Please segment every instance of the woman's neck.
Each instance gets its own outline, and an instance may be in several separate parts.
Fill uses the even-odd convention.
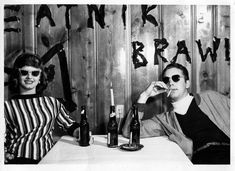
[[[36,94],[36,90],[35,89],[29,90],[20,89],[20,95],[27,95]]]

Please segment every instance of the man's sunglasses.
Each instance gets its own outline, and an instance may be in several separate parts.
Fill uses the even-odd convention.
[[[22,76],[27,76],[30,72],[31,74],[31,75],[35,77],[40,76],[38,75],[42,72],[40,70],[30,71],[19,69],[19,71]]]
[[[170,77],[163,77],[163,80],[162,81],[166,84],[168,84],[170,80],[170,78],[175,82],[177,82],[181,79],[179,78],[183,78],[183,77],[177,74],[178,75],[174,75]]]

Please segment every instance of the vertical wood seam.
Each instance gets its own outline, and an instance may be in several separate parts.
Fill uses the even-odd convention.
[[[165,6],[161,5],[158,5],[158,15],[160,26],[158,28],[158,37],[159,39],[164,38],[164,31],[163,16],[164,9],[163,7]],[[163,67],[164,65],[162,60],[160,60],[158,70],[158,80],[161,80],[161,76],[163,69]],[[163,98],[163,101],[160,102],[161,106],[164,106],[164,103],[166,103],[166,98]],[[163,94],[162,97],[164,97]],[[164,111],[159,111],[162,112]],[[164,53],[163,51],[162,53]]]
[[[195,42],[197,35],[197,18],[196,14],[197,10],[195,5],[191,5],[191,27],[190,32],[192,33],[190,33],[192,37],[191,40],[191,55],[192,59],[191,68],[191,83],[195,83],[193,84],[191,84],[191,92],[196,93],[197,93],[198,89],[197,84],[198,86],[197,80],[198,82],[197,63],[197,59],[195,53],[196,55],[195,51],[196,47],[195,49]]]
[[[22,41],[21,39],[22,44],[22,48],[25,49],[26,48],[25,43],[25,27],[24,23],[25,21],[25,17],[23,17],[25,15],[25,4],[23,7],[23,13],[24,15],[22,15],[22,18],[21,20],[24,21],[21,23],[23,23],[21,27],[22,31],[22,36],[21,34],[22,37]],[[32,9],[33,11],[34,13],[34,9]],[[34,6],[33,4],[32,6]],[[33,41],[32,43],[34,43]]]
[[[95,88],[94,97],[95,95],[94,100],[94,125],[93,129],[95,129],[95,131],[98,125],[97,120],[98,122],[98,116],[97,111],[98,111],[97,107],[98,109],[97,101],[99,100],[97,95],[98,89],[97,81],[98,75],[98,69],[97,71],[98,65],[98,36],[97,23],[95,21],[95,15],[94,11],[92,15],[93,21],[92,21],[94,24],[93,32],[94,36],[93,34],[94,40],[94,53],[95,57],[94,58],[95,62],[94,60],[95,65],[94,72],[94,82]]]
[[[163,17],[162,19],[163,15],[163,5],[159,5],[158,8],[159,21],[160,25],[158,29],[158,36],[159,38],[163,38],[164,36]],[[163,69],[163,63],[162,59],[160,63],[159,61],[159,68],[158,70],[159,74]],[[160,73],[159,75],[160,78]]]
[[[124,100],[125,112],[127,112],[129,108],[130,109],[132,101],[131,100],[131,93],[132,91],[131,84],[132,86],[131,81],[131,6],[129,5],[127,5],[126,26],[125,36],[126,42],[126,74],[125,89],[124,93],[125,95]]]
[[[37,38],[38,40],[37,35],[37,28],[34,27],[34,52],[37,54],[38,53],[37,48]],[[34,18],[34,22],[35,21],[37,13],[36,10],[36,5],[33,5]],[[35,25],[35,24],[34,23],[34,25]]]
[[[212,40],[213,38],[213,37],[218,35],[217,26],[217,17],[218,19],[217,14],[216,5],[212,5]],[[215,74],[215,84],[216,82],[215,86],[215,90],[218,91],[218,79],[219,81],[217,72],[218,64],[218,60],[217,60],[213,63],[212,67],[213,65],[213,74]],[[212,50],[214,50],[213,47],[213,42],[212,45]]]

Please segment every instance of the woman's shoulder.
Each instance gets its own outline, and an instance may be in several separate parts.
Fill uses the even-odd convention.
[[[54,102],[59,103],[59,100],[55,97],[48,95],[45,95],[41,96],[41,97],[47,100],[53,101]]]
[[[28,96],[16,95],[18,96],[14,96],[8,99],[6,99],[4,100],[4,104],[8,104],[9,105],[13,103],[18,103],[18,102],[27,100],[28,102],[28,100],[33,102],[34,103],[40,102],[39,103],[43,101],[47,103],[58,104],[56,105],[60,104],[59,100],[56,98],[52,96],[46,95],[42,95]]]

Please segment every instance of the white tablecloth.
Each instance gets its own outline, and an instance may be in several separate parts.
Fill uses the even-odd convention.
[[[110,168],[129,170],[127,169],[133,169],[142,170],[148,168],[157,168],[172,165],[173,168],[180,167],[190,166],[193,164],[191,162],[183,152],[178,145],[173,142],[169,141],[167,137],[157,137],[141,139],[139,142],[145,146],[141,150],[132,152],[120,150],[119,148],[108,148],[106,144],[107,140],[106,135],[94,135],[94,143],[87,147],[83,147],[79,146],[74,137],[63,136],[48,153],[41,161],[40,164],[74,164],[79,165],[77,170],[94,170],[92,169],[101,170],[114,170]],[[129,140],[119,135],[119,145],[125,143],[129,143]]]

